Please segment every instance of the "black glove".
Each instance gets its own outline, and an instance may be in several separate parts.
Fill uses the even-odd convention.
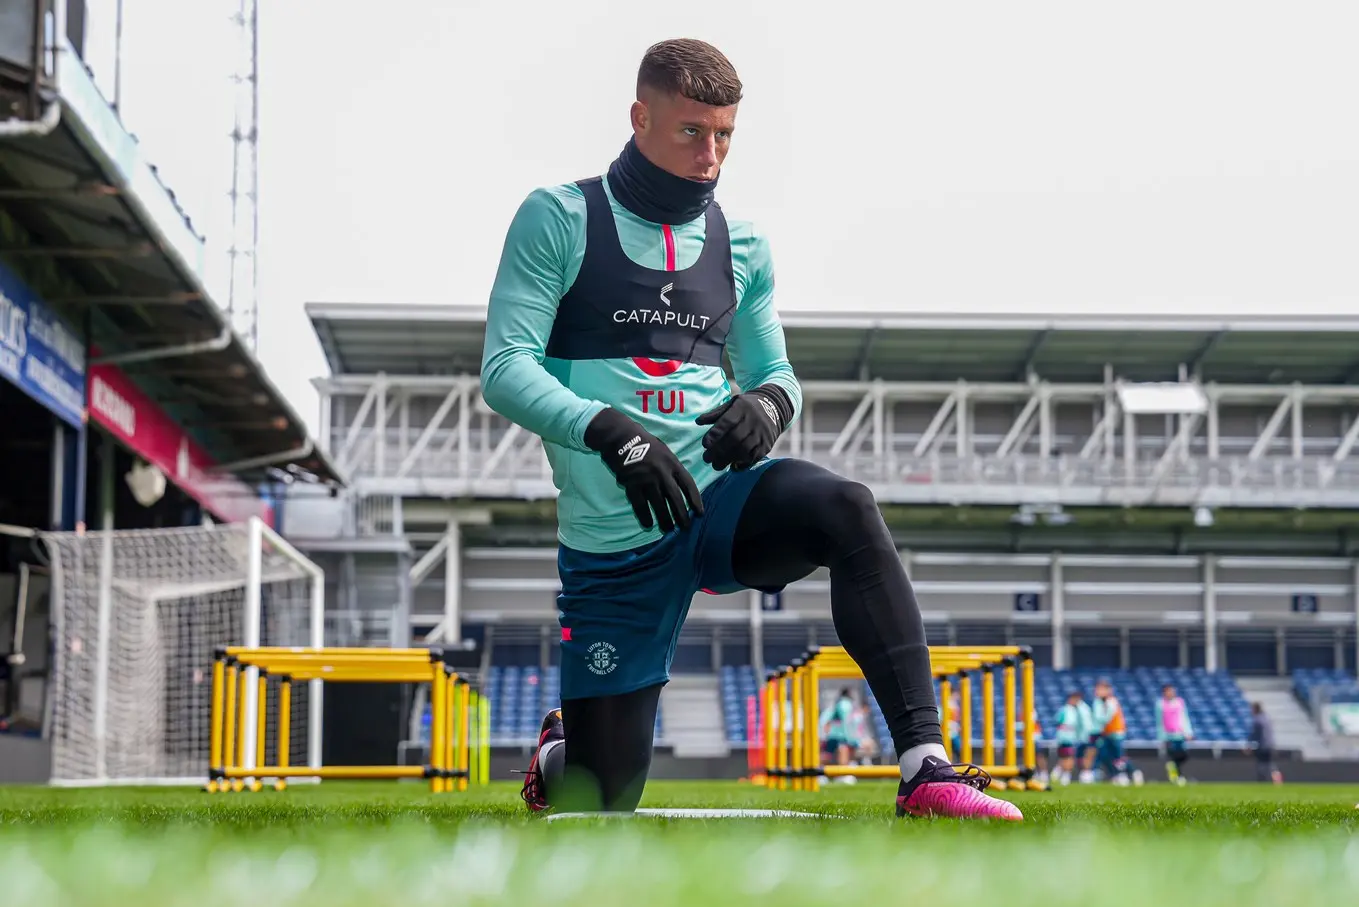
[[[653,525],[652,512],[661,531],[667,534],[677,526],[687,530],[692,522],[689,509],[696,515],[703,515],[703,501],[696,484],[681,462],[665,443],[649,433],[632,419],[616,409],[608,408],[596,415],[588,425],[584,437],[585,444],[598,453],[624,491],[642,528],[651,529]]]
[[[793,409],[786,392],[776,385],[762,385],[700,415],[696,420],[698,425],[712,425],[703,438],[704,460],[720,471],[730,467],[738,471],[748,469],[769,454],[779,437],[792,419]]]

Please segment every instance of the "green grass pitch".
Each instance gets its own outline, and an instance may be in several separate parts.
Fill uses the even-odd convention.
[[[1019,826],[896,819],[892,815],[893,784],[833,785],[820,794],[775,792],[734,783],[652,782],[642,806],[795,809],[849,818],[820,820],[605,820],[548,823],[526,816],[515,785],[499,783],[467,793],[433,796],[415,784],[330,782],[277,792],[213,795],[184,790],[0,788],[0,905],[272,906],[285,905],[438,907],[482,903],[651,907],[655,905],[855,905],[1157,907],[1346,905],[1356,903],[1359,882],[1359,786],[1076,787],[1040,794],[1007,793],[1027,815]]]

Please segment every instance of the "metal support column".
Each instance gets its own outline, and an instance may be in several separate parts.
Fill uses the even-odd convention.
[[[1211,673],[1217,671],[1219,664],[1217,611],[1216,602],[1216,556],[1212,554],[1204,555],[1202,567],[1203,593],[1204,659],[1205,670]]]
[[[410,574],[412,563],[412,555],[408,547],[397,555],[396,562],[398,595],[392,616],[389,645],[394,648],[405,648],[412,644],[411,614],[413,598],[413,586]],[[391,518],[392,526],[392,533],[395,538],[404,538],[404,523],[403,500],[399,495],[393,497]]]
[[[49,523],[48,528],[53,531],[60,531],[66,528],[62,525],[65,509],[65,500],[70,491],[66,486],[66,469],[67,449],[65,441],[66,424],[52,416],[53,429],[51,447],[51,471],[49,479],[50,503],[48,519]]]
[[[1052,454],[1054,431],[1054,424],[1051,395],[1048,385],[1044,382],[1039,391],[1040,398],[1039,413],[1040,456],[1045,462]]]
[[[342,587],[336,599],[343,602],[342,608],[352,614],[357,613],[360,605],[357,584],[357,566],[354,552],[350,551],[344,553],[341,564],[341,573]]]
[[[972,450],[972,414],[973,408],[968,389],[965,383],[960,381],[959,386],[954,430],[955,434],[955,448],[957,456],[962,459],[970,458]]]
[[[750,629],[751,663],[755,670],[757,679],[762,679],[764,675],[763,648],[763,611],[761,605],[761,591],[753,589],[747,591],[750,611]]]
[[[1355,619],[1355,660],[1354,664],[1356,671],[1359,671],[1359,560],[1356,560],[1353,566],[1352,575],[1352,586],[1351,590],[1353,602],[1353,608]]]
[[[398,420],[398,454],[404,462],[409,453],[410,443],[410,407],[411,393],[403,388],[398,393],[399,397]]]
[[[462,584],[461,573],[461,558],[462,546],[460,524],[455,518],[448,521],[446,536],[447,543],[444,555],[445,577],[443,643],[455,644],[461,641],[461,628],[460,603]]]
[[[1063,567],[1061,552],[1054,552],[1050,567],[1050,596],[1052,648],[1052,665],[1055,670],[1065,670],[1069,664],[1065,615]]]
[[[318,388],[318,439],[322,452],[329,455],[333,449],[333,440],[331,436],[332,414],[332,398],[328,388]]]
[[[113,540],[115,497],[115,448],[111,438],[103,435],[100,454],[99,488],[101,545],[100,549],[95,644],[95,670],[92,701],[93,714],[92,719],[96,778],[107,779],[107,703],[110,665],[113,559]]]
[[[1291,451],[1293,459],[1300,460],[1304,455],[1304,436],[1303,403],[1304,396],[1300,387],[1295,385],[1292,395],[1293,401],[1290,412],[1291,418]]]
[[[1212,461],[1216,461],[1220,456],[1219,411],[1219,405],[1218,396],[1211,386],[1207,395],[1208,399],[1207,418],[1207,456]]]
[[[66,445],[66,451],[63,459],[65,467],[64,492],[62,504],[61,526],[63,530],[81,532],[85,531],[87,458],[87,427],[83,426],[78,429],[59,423],[61,435]]]
[[[1106,364],[1104,368],[1104,379],[1105,389],[1103,419],[1104,438],[1103,443],[1103,451],[1105,463],[1112,468],[1115,458],[1116,415],[1119,404],[1116,389],[1114,372],[1111,365]]]
[[[1124,410],[1124,436],[1123,440],[1124,458],[1124,470],[1127,481],[1131,483],[1135,477],[1136,462],[1137,458],[1136,451],[1137,441],[1136,418],[1135,413]]]
[[[381,477],[385,476],[386,438],[388,411],[387,405],[388,383],[385,375],[378,375],[376,386],[377,394],[376,398],[374,464],[374,471],[376,476]]]

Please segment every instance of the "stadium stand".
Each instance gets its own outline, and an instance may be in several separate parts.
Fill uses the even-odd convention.
[[[758,693],[759,685],[755,669],[747,665],[740,666],[724,665],[719,671],[723,722],[727,740],[733,745],[744,745],[750,742],[749,725],[749,700]]]
[[[1240,688],[1228,673],[1209,673],[1201,669],[1144,668],[1103,672],[1038,670],[1035,677],[1035,697],[1045,740],[1052,737],[1052,719],[1068,693],[1076,689],[1088,694],[1100,677],[1109,679],[1124,708],[1128,724],[1128,740],[1131,745],[1152,744],[1156,741],[1155,704],[1166,684],[1174,685],[1186,702],[1195,730],[1195,745],[1238,744],[1247,738],[1250,724],[1249,706]]]
[[[1039,720],[1047,733],[1057,701],[1074,682],[1088,691],[1099,675],[1112,679],[1127,710],[1131,744],[1153,741],[1154,699],[1167,679],[1188,699],[1203,747],[1237,748],[1248,726],[1242,683],[1289,686],[1295,669],[1355,670],[1359,566],[1340,529],[1359,500],[1359,394],[1351,379],[1358,321],[1099,317],[1082,319],[790,312],[784,316],[789,357],[803,384],[804,412],[774,452],[810,459],[873,487],[921,601],[930,645],[1025,645],[1034,652]],[[332,372],[319,380],[322,441],[356,488],[330,499],[295,487],[287,502],[288,534],[333,577],[333,626],[355,629],[347,645],[407,638],[414,644],[474,636],[495,683],[493,725],[498,739],[517,743],[531,737],[553,697],[557,586],[552,474],[539,442],[484,407],[478,381],[486,315],[481,307],[314,303],[307,310]],[[765,670],[817,645],[835,644],[827,574],[822,570],[776,595],[696,595],[675,653],[674,673],[704,675],[717,694],[710,731],[738,746],[746,738],[747,704]],[[872,714],[877,737],[887,738],[885,722]]]
[[[1310,709],[1313,704],[1315,694],[1323,692],[1330,694],[1340,693],[1347,694],[1359,694],[1359,682],[1351,672],[1341,669],[1298,669],[1291,674],[1295,693],[1302,704]]]
[[[1197,735],[1193,747],[1239,745],[1247,739],[1250,721],[1249,706],[1240,688],[1229,674],[1202,671],[1159,668],[1099,671],[1059,671],[1039,668],[1035,673],[1035,702],[1044,741],[1053,739],[1052,719],[1070,691],[1081,690],[1089,700],[1095,682],[1103,677],[1111,681],[1124,709],[1128,724],[1128,743],[1135,746],[1156,744],[1155,702],[1165,684],[1172,684],[1186,701]],[[730,744],[740,747],[748,742],[747,701],[757,690],[755,668],[748,666],[725,666],[720,670],[724,724]],[[890,752],[890,740],[885,719],[865,684],[856,693],[869,703],[874,734]],[[981,744],[981,717],[984,707],[979,682],[973,682],[973,743]],[[996,727],[1000,729],[1004,715],[998,708],[994,717]],[[998,729],[996,742],[1003,741]],[[936,683],[936,700],[940,692]]]
[[[491,738],[494,745],[522,745],[536,740],[545,712],[560,705],[559,675],[551,666],[493,666],[487,673],[485,694],[490,702],[491,716]],[[659,708],[654,735],[659,741],[663,734],[663,719]]]

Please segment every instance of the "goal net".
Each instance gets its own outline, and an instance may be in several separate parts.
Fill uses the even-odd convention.
[[[324,574],[257,518],[245,523],[155,530],[42,534],[51,555],[53,667],[46,725],[52,744],[52,784],[202,783],[206,777],[209,755],[212,666],[216,649],[226,646],[321,646],[323,642]],[[320,682],[293,685],[289,757],[293,764],[320,765]],[[254,763],[255,696],[246,698],[247,768]],[[276,725],[277,696],[270,696],[267,717],[271,730]],[[255,690],[255,669],[247,670],[247,690]]]

